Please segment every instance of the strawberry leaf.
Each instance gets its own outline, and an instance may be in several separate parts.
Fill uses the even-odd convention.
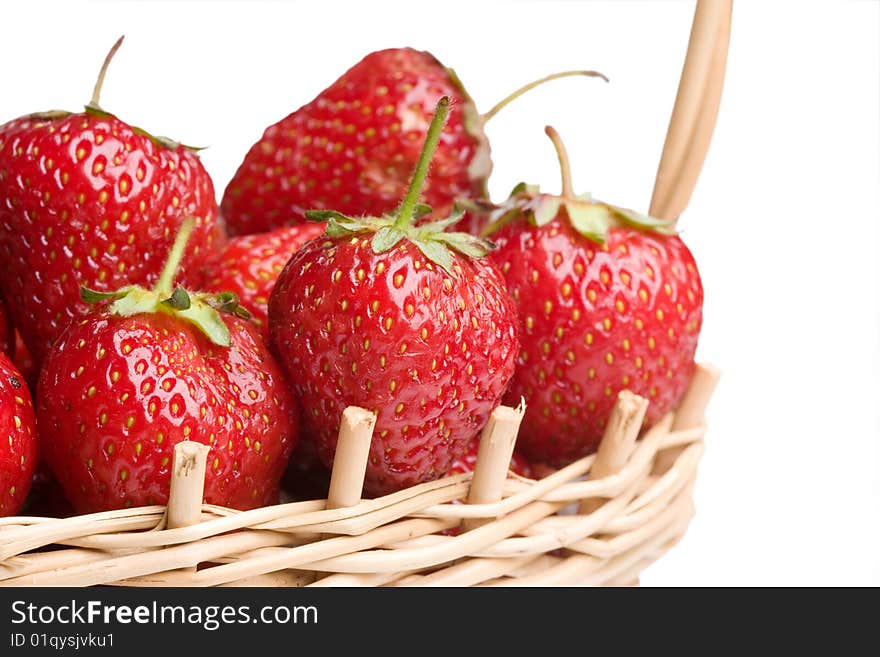
[[[203,300],[197,299],[188,309],[175,311],[175,315],[192,323],[198,327],[208,338],[214,344],[225,347],[229,347],[231,343],[231,337],[228,329],[217,310]]]
[[[427,258],[444,269],[444,270],[455,278],[455,274],[452,268],[453,262],[453,257],[448,247],[441,242],[428,240],[412,240],[413,242],[425,256]]]
[[[673,221],[659,219],[642,214],[630,209],[620,207],[609,204],[605,204],[614,215],[623,223],[639,229],[652,229],[663,234],[672,235],[676,234]]]
[[[189,295],[186,290],[179,286],[177,286],[169,298],[162,300],[162,303],[175,310],[187,310],[191,305],[191,300]]]
[[[334,219],[343,222],[350,222],[351,218],[339,212],[332,210],[310,210],[305,212],[306,218],[312,221],[319,222],[325,222]]]
[[[564,204],[571,224],[577,232],[586,237],[601,244],[605,243],[610,225],[611,216],[607,207],[598,204],[569,201]]]
[[[217,310],[230,314],[243,319],[251,319],[251,313],[240,304],[238,295],[230,291],[227,291],[212,295],[200,295],[200,299],[203,300]]]
[[[495,244],[488,240],[463,232],[440,233],[433,239],[443,242],[459,252],[472,257],[482,257],[495,248]]]
[[[351,235],[360,230],[363,230],[363,227],[353,223],[351,219],[346,217],[339,219],[335,217],[328,219],[326,231],[330,237],[343,237]]]
[[[389,250],[392,248],[406,236],[403,232],[391,226],[384,226],[377,231],[374,235],[371,243],[374,252],[378,254]]]
[[[426,234],[438,233],[444,231],[449,227],[461,221],[465,213],[464,209],[457,205],[453,209],[450,215],[446,218],[429,223],[424,225],[419,228],[419,233]]]
[[[534,221],[537,226],[543,226],[555,219],[558,214],[562,200],[560,197],[546,196],[542,196],[534,203],[533,212]]]
[[[90,304],[98,303],[107,300],[114,299],[118,299],[126,295],[131,288],[129,286],[113,292],[106,293],[93,290],[81,285],[80,290],[80,296],[83,301]]]
[[[426,215],[430,214],[433,210],[431,206],[425,204],[419,203],[414,207],[413,212],[413,221],[417,220]]]

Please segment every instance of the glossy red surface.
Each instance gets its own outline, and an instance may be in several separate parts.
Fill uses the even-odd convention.
[[[31,396],[24,379],[6,355],[0,352],[0,516],[15,515],[23,504],[29,492],[37,457],[37,439],[34,412]]]
[[[40,451],[78,513],[167,502],[174,443],[187,439],[210,445],[205,490],[205,501],[242,510],[277,503],[280,480],[298,438],[298,410],[284,383],[282,373],[251,323],[227,316],[233,344],[228,348],[215,346],[193,325],[162,313],[121,318],[98,311],[71,325],[48,354],[39,383]]]
[[[0,272],[0,285],[15,323],[37,363],[72,318],[82,315],[89,307],[78,298],[81,284],[99,291],[110,291],[135,282],[148,286],[156,281],[182,219],[191,215],[197,218],[178,279],[183,283],[198,288],[205,260],[219,237],[213,183],[195,153],[183,147],[169,148],[155,143],[117,118],[87,114],[71,114],[61,118],[22,117],[0,127],[0,257],[5,265]]]
[[[269,232],[231,238],[224,248],[208,266],[208,281],[205,287],[206,291],[219,292],[231,291],[238,295],[240,304],[251,313],[251,319],[260,329],[264,338],[268,340],[268,301],[278,276],[292,255],[307,241],[324,233],[324,223],[309,223],[279,228]]]
[[[680,238],[621,228],[611,228],[605,248],[577,233],[567,220],[555,219],[541,228],[525,222],[513,222],[492,237],[500,246],[491,256],[503,273],[519,315],[521,348],[515,375],[506,398],[512,405],[525,398],[526,410],[516,447],[531,459],[560,466],[596,449],[618,393],[625,388],[650,400],[646,421],[651,424],[678,404],[690,380],[702,317],[703,290],[694,259]]]
[[[454,278],[426,259],[408,240],[381,254],[374,253],[369,238],[340,238],[308,242],[290,261],[279,278],[269,304],[270,338],[302,404],[304,421],[313,436],[321,460],[331,464],[342,410],[355,404],[378,413],[364,488],[371,494],[382,494],[443,475],[485,423],[490,412],[499,402],[513,371],[517,343],[514,311],[500,275],[488,260],[453,255],[458,277]]]
[[[382,50],[369,54],[312,101],[267,129],[260,140],[252,147],[226,189],[221,206],[230,234],[261,232],[286,224],[303,222],[305,210],[331,208],[345,214],[378,216],[394,207],[404,195],[438,99],[449,95],[453,103],[421,200],[434,208],[437,217],[447,215],[456,197],[477,198],[485,196],[485,181],[491,168],[487,143],[472,102],[446,68],[430,54],[406,48]]]

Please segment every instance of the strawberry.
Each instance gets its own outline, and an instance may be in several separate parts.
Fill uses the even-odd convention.
[[[679,236],[670,233],[667,225],[637,213],[573,194],[566,154],[556,132],[547,129],[557,148],[563,171],[563,195],[540,194],[537,189],[521,186],[499,212],[493,238],[499,247],[491,256],[502,271],[519,314],[521,344],[516,373],[507,396],[508,404],[525,398],[527,407],[516,446],[529,458],[558,466],[596,450],[619,390],[628,389],[650,400],[646,423],[653,423],[679,403],[691,376],[702,316],[703,290],[694,258]]]
[[[21,375],[7,356],[0,351],[0,436],[4,436],[0,441],[0,516],[14,515],[21,508],[29,492],[37,455],[37,437],[34,413],[31,396]]]
[[[465,453],[454,462],[446,474],[461,474],[469,472],[473,472],[476,465],[479,449],[480,441],[480,437],[474,437],[467,446]],[[536,477],[531,464],[524,456],[514,451],[511,459],[509,469],[513,472],[523,477],[534,479]]]
[[[249,311],[252,321],[260,327],[264,338],[268,340],[267,325],[267,312],[268,300],[277,278],[284,266],[296,250],[309,240],[323,234],[324,226],[318,223],[309,223],[276,229],[270,232],[239,236],[229,240],[224,248],[208,267],[211,275],[205,287],[209,291],[219,292],[230,291],[238,296],[240,305]]]
[[[0,300],[0,352],[4,353],[8,356],[14,355],[15,339],[14,330],[11,323],[8,312],[1,297]]]
[[[578,74],[599,75],[586,70],[558,73],[523,87],[481,116],[453,70],[447,68],[431,54],[409,48],[395,48],[370,53],[310,102],[266,129],[262,137],[250,149],[225,191],[220,209],[230,234],[263,232],[285,224],[305,222],[305,210],[331,207],[344,214],[379,216],[402,197],[418,157],[437,97],[446,95],[453,101],[450,117],[432,164],[432,176],[423,190],[423,200],[440,216],[446,216],[458,198],[480,199],[486,196],[486,183],[491,167],[488,141],[482,128],[486,120],[523,92],[550,79]]]
[[[39,376],[39,368],[24,342],[20,332],[15,331],[14,336],[14,346],[12,350],[13,356],[12,360],[16,367],[22,375],[32,393],[35,393],[37,380]]]
[[[38,384],[38,416],[42,454],[78,513],[167,502],[174,443],[186,439],[210,445],[205,490],[205,501],[244,510],[277,502],[280,480],[298,436],[297,409],[285,386],[282,373],[253,324],[233,314],[220,315],[215,307],[237,313],[229,295],[190,294],[178,286],[172,293],[171,281],[195,221],[185,220],[159,281],[153,291],[133,285],[112,294],[83,290],[83,297],[93,302],[109,301],[70,325],[48,353]]]
[[[498,404],[512,374],[517,348],[514,312],[499,272],[483,256],[491,245],[471,235],[443,231],[459,218],[459,213],[441,221],[414,227],[412,221],[430,210],[416,202],[450,105],[446,96],[439,103],[405,198],[396,210],[380,217],[352,218],[330,210],[310,213],[309,218],[328,221],[326,238],[309,241],[293,256],[279,277],[269,303],[269,335],[304,409],[304,421],[323,463],[331,466],[342,410],[352,404],[375,411],[377,420],[366,473],[365,492],[380,495],[443,475],[485,423],[492,409]]]
[[[197,222],[182,278],[197,281],[217,236],[217,211],[211,179],[193,150],[163,138],[153,137],[99,108],[98,98],[106,69],[121,39],[105,60],[91,103],[80,113],[55,111],[21,117],[0,126],[0,256],[5,264],[0,273],[0,285],[12,316],[38,364],[69,321],[88,311],[77,295],[81,284],[96,290],[113,290],[127,284],[151,284],[157,280],[166,253],[184,216],[196,216]]]

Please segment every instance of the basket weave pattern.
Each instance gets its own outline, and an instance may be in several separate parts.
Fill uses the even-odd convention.
[[[498,445],[509,458],[520,413],[512,411],[517,420],[512,427],[493,422],[484,430],[476,471],[415,486],[394,494],[338,508],[327,508],[327,499],[296,502],[241,512],[211,505],[197,505],[197,523],[171,529],[172,504],[58,519],[21,517],[0,519],[0,585],[98,585],[155,586],[272,585],[276,586],[495,585],[627,584],[682,536],[692,515],[691,493],[703,445],[703,412],[718,375],[712,367],[698,367],[687,396],[679,409],[636,438],[647,403],[637,396],[622,392],[599,451],[535,482],[507,472],[495,503],[462,504],[475,480],[499,466],[485,455]],[[174,478],[198,481],[205,471],[187,461],[181,442],[175,454]],[[355,442],[364,437],[343,427],[339,442]],[[63,545],[64,549],[40,551],[50,544]],[[455,536],[444,530],[461,528]]]

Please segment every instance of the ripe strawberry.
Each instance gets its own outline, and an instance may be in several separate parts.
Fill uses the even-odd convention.
[[[15,340],[14,330],[11,323],[8,312],[1,297],[0,300],[0,351],[10,357],[14,354]]]
[[[277,502],[280,480],[298,436],[297,409],[283,382],[283,375],[252,323],[233,315],[220,316],[214,306],[233,311],[222,295],[190,294],[178,287],[172,294],[171,280],[194,222],[186,219],[159,282],[152,291],[133,286],[105,295],[83,289],[84,297],[91,300],[114,299],[109,308],[100,307],[69,326],[49,352],[39,379],[38,414],[42,454],[75,508],[79,513],[134,505],[161,504],[167,502],[174,443],[186,439],[210,445],[205,490],[205,501],[244,510]]]
[[[488,141],[483,131],[483,123],[508,102],[530,88],[551,79],[577,74],[598,75],[587,70],[558,73],[525,86],[481,116],[455,73],[430,54],[406,47],[371,52],[309,103],[268,128],[259,141],[253,145],[225,191],[220,208],[230,234],[260,233],[285,224],[305,222],[305,210],[331,208],[345,214],[379,216],[402,198],[419,154],[437,97],[448,96],[453,100],[450,117],[432,164],[432,175],[423,192],[423,200],[440,216],[447,216],[457,198],[479,199],[486,196],[486,182],[491,166]]]
[[[23,504],[30,488],[37,455],[37,437],[32,398],[22,377],[11,361],[4,353],[0,353],[0,437],[0,488],[0,517],[16,514]]]
[[[456,474],[460,474],[474,471],[479,451],[480,437],[474,437],[469,443],[465,453],[454,462],[447,473],[448,475]],[[534,479],[536,477],[531,464],[526,458],[517,452],[514,452],[512,456],[509,469],[520,476]]]
[[[324,233],[324,226],[318,222],[279,228],[269,232],[240,236],[229,240],[224,248],[209,266],[210,276],[204,289],[215,292],[231,291],[238,296],[240,305],[250,312],[252,321],[260,327],[264,338],[268,340],[267,325],[268,300],[279,274],[292,255],[307,241]]]
[[[444,232],[459,216],[414,228],[411,221],[429,210],[415,204],[449,107],[449,99],[444,97],[439,104],[405,199],[398,209],[385,216],[354,219],[332,211],[309,213],[312,219],[329,220],[326,239],[311,240],[294,255],[279,277],[269,303],[269,335],[303,405],[306,425],[313,436],[321,460],[329,466],[332,462],[339,423],[344,407],[355,404],[372,410],[378,415],[365,481],[367,494],[379,495],[443,475],[485,423],[491,410],[498,404],[513,371],[517,343],[513,310],[499,273],[483,255],[489,244],[465,233]]]
[[[98,98],[103,76],[119,41],[105,62],[91,103],[80,114],[56,111],[22,117],[0,126],[0,256],[5,265],[0,272],[0,285],[15,323],[38,363],[70,320],[88,311],[78,296],[80,284],[98,290],[113,290],[127,284],[152,284],[157,280],[163,260],[184,217],[195,216],[198,222],[189,248],[183,280],[198,280],[217,235],[217,211],[212,181],[194,151],[165,139],[152,137],[99,108]]]
[[[13,362],[27,383],[29,388],[33,394],[36,390],[36,386],[39,375],[39,368],[26,346],[20,332],[14,331],[14,346],[11,353]]]
[[[619,391],[626,388],[651,400],[646,419],[651,424],[678,404],[691,376],[702,316],[703,291],[696,264],[685,244],[659,221],[572,193],[566,154],[554,130],[547,128],[559,152],[564,181],[562,197],[538,193],[536,188],[520,187],[499,214],[498,225],[503,227],[492,235],[499,248],[491,255],[503,273],[519,314],[521,348],[516,372],[507,397],[509,404],[525,398],[527,408],[516,446],[530,459],[561,466],[596,449]]]

